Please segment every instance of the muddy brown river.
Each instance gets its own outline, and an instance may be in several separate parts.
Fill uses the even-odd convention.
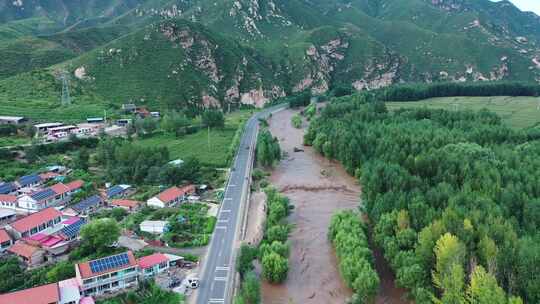
[[[340,276],[334,251],[327,237],[328,228],[332,214],[338,210],[357,208],[360,202],[360,187],[355,179],[347,174],[341,165],[330,161],[319,155],[309,147],[302,147],[304,130],[292,127],[291,118],[297,111],[285,110],[275,114],[269,121],[272,134],[279,139],[281,148],[287,155],[275,169],[270,178],[273,185],[290,198],[295,208],[288,220],[294,227],[289,239],[291,246],[288,279],[282,285],[262,284],[263,304],[314,304],[345,303],[353,292],[345,285]],[[379,260],[376,267],[381,270],[381,291],[376,303],[407,303],[401,300],[404,291],[394,288],[392,272]],[[305,152],[294,152],[295,147],[303,148]]]

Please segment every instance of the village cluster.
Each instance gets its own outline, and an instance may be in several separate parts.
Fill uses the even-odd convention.
[[[67,139],[71,136],[84,137],[95,137],[102,133],[111,136],[124,136],[127,132],[127,126],[133,122],[133,118],[122,118],[116,119],[111,123],[107,123],[107,117],[88,117],[85,122],[76,124],[67,124],[60,122],[45,122],[34,124],[33,126],[36,132],[36,137],[41,139],[45,142],[55,142]],[[160,112],[151,112],[145,107],[139,107],[134,104],[123,104],[121,113],[131,115],[131,117],[142,119],[150,117],[160,119]],[[0,125],[21,125],[28,124],[29,120],[25,117],[21,116],[0,116]]]
[[[197,201],[201,192],[205,190],[207,186],[188,185],[168,188],[144,202],[128,199],[137,190],[128,184],[108,185],[97,193],[81,199],[73,204],[74,197],[86,186],[83,180],[73,180],[69,182],[71,170],[62,166],[50,166],[37,173],[23,176],[13,181],[0,182],[0,255],[11,255],[17,257],[21,264],[30,269],[64,260],[69,252],[79,244],[81,229],[91,221],[91,215],[106,209],[121,208],[132,214],[145,205],[154,208],[174,207],[183,203]],[[170,275],[170,271],[185,262],[182,257],[170,254],[156,253],[136,259],[131,250],[123,253],[73,265],[77,277],[47,285],[0,295],[0,303],[30,303],[39,297],[39,303],[78,303],[85,304],[94,303],[93,298],[113,293],[137,286],[141,281],[166,272]],[[163,234],[167,229],[168,221],[145,221],[140,224],[141,231],[153,234]]]

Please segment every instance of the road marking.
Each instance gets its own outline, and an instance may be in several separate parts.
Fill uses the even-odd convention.
[[[232,185],[227,186],[229,187],[236,187],[236,185],[232,184]]]
[[[211,304],[215,303],[217,304],[220,303],[225,303],[225,300],[223,299],[218,299],[213,298],[209,299],[208,303],[213,303]]]
[[[222,281],[226,282],[227,281],[227,277],[216,277],[215,276],[214,281]]]
[[[228,228],[225,226],[216,226],[215,229],[222,229],[226,230]]]
[[[216,271],[229,271],[230,268],[228,267],[216,267]]]
[[[225,220],[220,219],[219,221],[218,219],[218,223],[227,223],[230,221],[227,219],[223,219]]]
[[[223,200],[227,201],[231,201],[233,199],[231,198],[226,198]]]
[[[229,210],[221,210],[220,213],[227,213],[231,212],[230,208]]]

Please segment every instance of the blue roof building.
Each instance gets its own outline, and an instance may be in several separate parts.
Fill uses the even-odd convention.
[[[40,176],[36,174],[30,174],[32,175],[28,175],[20,177],[17,181],[17,182],[21,188],[24,187],[35,185],[38,185],[42,180]]]
[[[120,197],[124,196],[127,190],[131,188],[131,186],[129,185],[118,185],[108,188],[106,194],[109,199],[111,198]]]
[[[0,183],[0,194],[9,194],[15,191],[16,190],[16,186],[12,183],[10,182],[6,182],[8,183]]]
[[[72,206],[71,208],[76,211],[80,213],[88,212],[89,211],[96,208],[100,205],[101,205],[103,201],[101,197],[98,195],[94,195],[92,196],[87,198]]]

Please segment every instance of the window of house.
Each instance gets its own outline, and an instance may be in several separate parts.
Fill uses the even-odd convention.
[[[150,273],[154,270],[152,268],[148,268],[146,269],[145,270],[146,273]]]
[[[30,233],[33,234],[34,234],[38,232],[38,229],[35,227],[31,229]]]
[[[91,287],[93,288],[86,289],[85,292],[86,295],[95,293],[96,289],[95,287]]]
[[[118,272],[114,272],[110,274],[110,277],[114,277],[118,276]]]
[[[118,287],[119,285],[119,281],[115,281],[114,283],[113,281],[111,285],[114,289],[114,287]]]
[[[130,273],[136,270],[134,269],[136,268],[127,268],[129,269],[125,269],[124,272],[126,273]]]
[[[167,268],[168,264],[167,262],[164,262],[160,264],[159,267],[161,269]]]
[[[127,284],[132,283],[136,281],[137,281],[137,277],[131,277],[133,278],[129,278],[125,280],[126,285]]]
[[[93,282],[94,282],[94,278],[89,279],[83,280],[83,284],[89,284]]]
[[[110,289],[110,284],[106,284],[99,286],[99,289],[100,291]]]

